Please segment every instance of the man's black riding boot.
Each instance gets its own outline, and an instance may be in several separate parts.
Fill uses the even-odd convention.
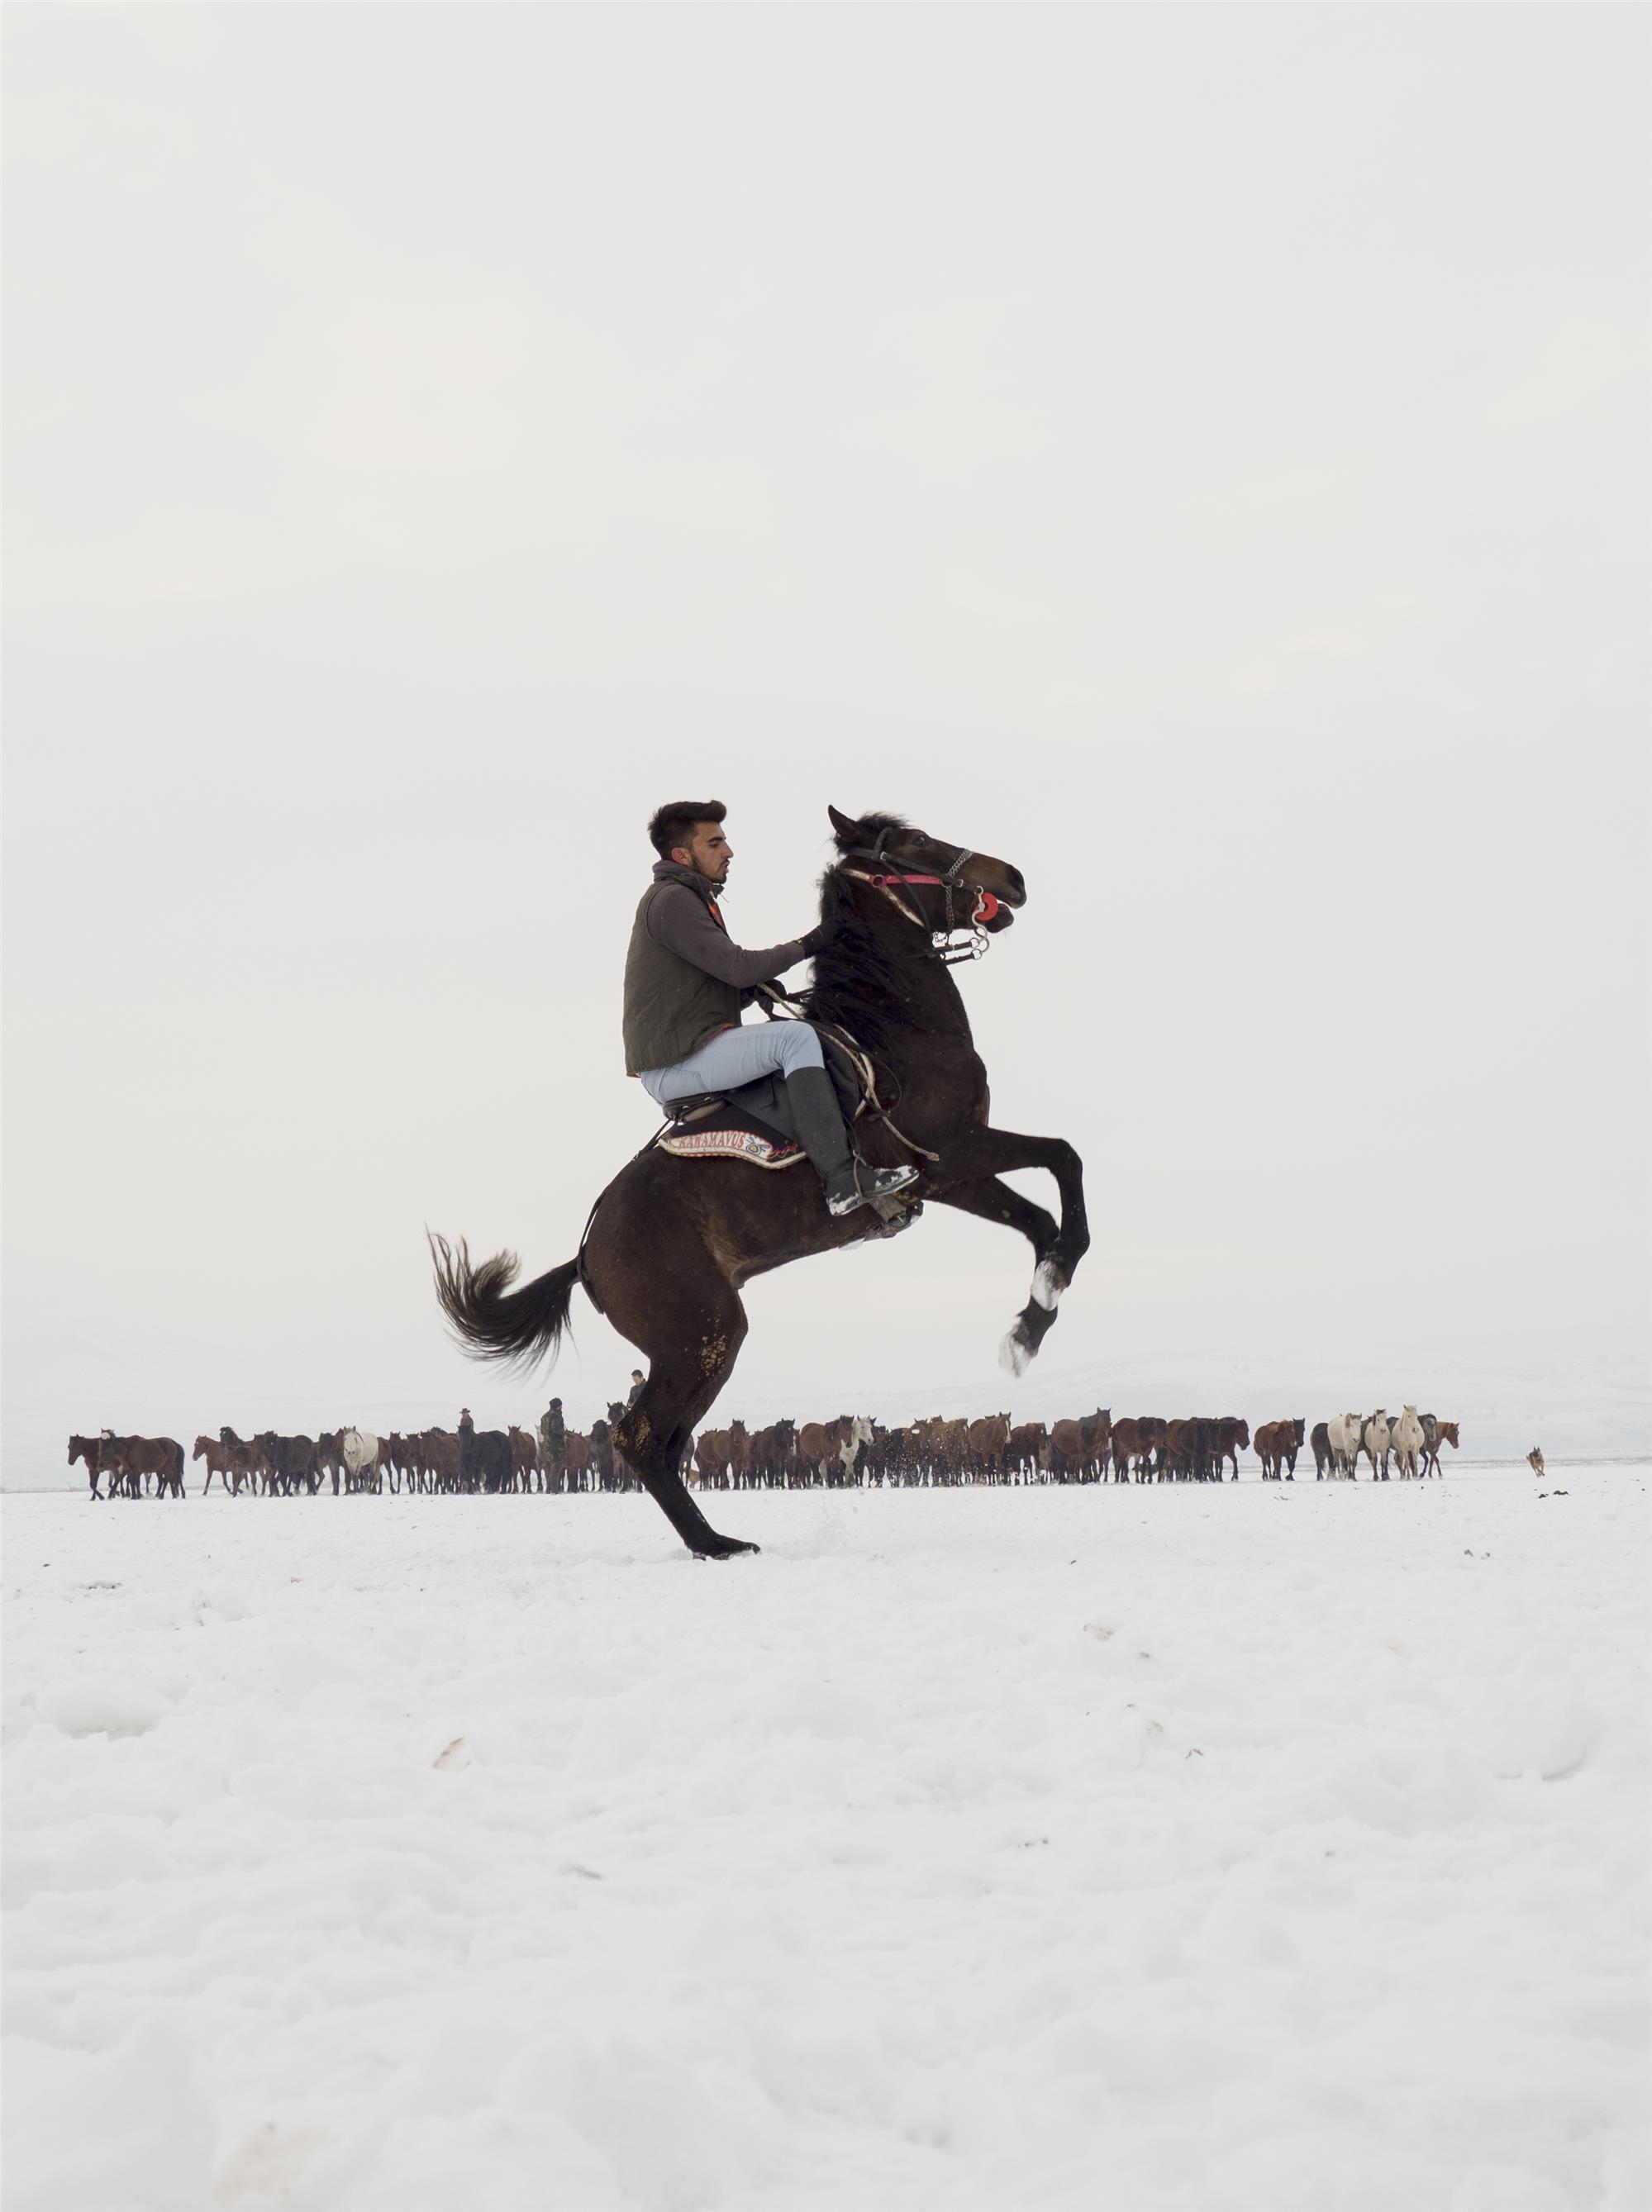
[[[786,1076],[786,1087],[799,1140],[824,1184],[829,1212],[841,1218],[871,1200],[903,1189],[918,1177],[916,1168],[874,1169],[858,1161],[853,1152],[832,1079],[824,1068],[804,1067]]]

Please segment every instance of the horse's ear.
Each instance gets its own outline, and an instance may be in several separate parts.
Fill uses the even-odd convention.
[[[829,803],[828,810],[829,818],[835,833],[841,841],[848,842],[858,836],[859,826],[857,821],[847,817]]]

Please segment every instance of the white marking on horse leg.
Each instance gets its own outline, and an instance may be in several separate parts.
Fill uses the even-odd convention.
[[[1045,1260],[1036,1270],[1031,1286],[1031,1298],[1042,1309],[1054,1313],[1067,1285],[1066,1279],[1053,1261]]]
[[[1034,1356],[1034,1348],[1025,1340],[1018,1322],[1002,1339],[999,1349],[999,1364],[1011,1375],[1018,1377],[1024,1374]]]

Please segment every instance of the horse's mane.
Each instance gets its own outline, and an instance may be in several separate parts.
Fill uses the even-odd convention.
[[[912,825],[902,817],[890,812],[873,812],[861,816],[854,826],[856,836],[853,841],[841,832],[834,832],[841,853],[848,853],[856,842],[873,844],[879,835],[886,831],[910,831]]]
[[[815,958],[813,986],[800,999],[807,1018],[834,1023],[851,1032],[866,1051],[878,1057],[891,1042],[891,1032],[913,1028],[911,973],[927,948],[914,930],[909,951],[902,936],[867,925],[853,910],[853,887],[833,862],[823,873],[819,884],[821,920],[839,925],[837,939]],[[910,826],[898,815],[875,812],[859,817],[853,839],[837,835],[840,855],[861,844],[870,845],[883,830],[905,830]]]

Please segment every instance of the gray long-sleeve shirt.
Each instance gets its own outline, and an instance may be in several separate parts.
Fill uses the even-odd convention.
[[[799,940],[791,940],[767,948],[746,951],[735,945],[702,899],[683,882],[668,880],[648,909],[647,934],[671,952],[721,981],[743,990],[774,978],[805,957]]]

